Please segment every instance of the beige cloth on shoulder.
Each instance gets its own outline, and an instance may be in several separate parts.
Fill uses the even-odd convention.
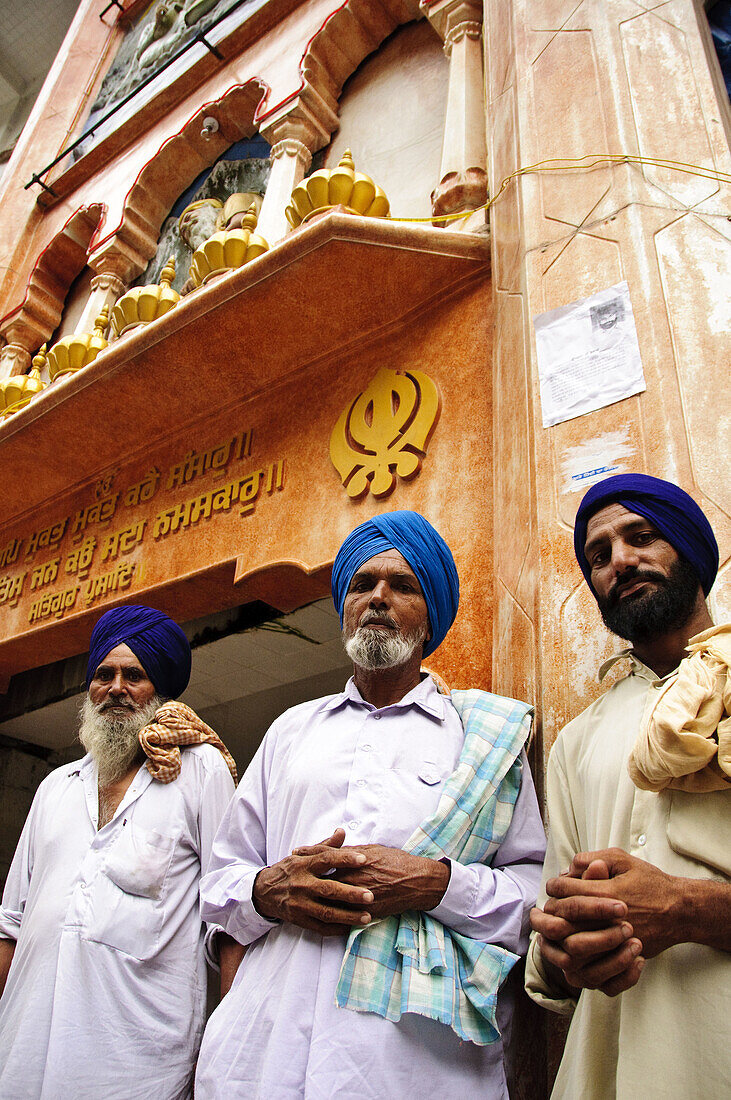
[[[176,780],[181,770],[180,746],[209,743],[221,752],[233,778],[234,784],[238,782],[235,762],[222,741],[212,728],[202,721],[192,709],[183,703],[171,701],[166,703],[155,713],[153,722],[144,727],[138,735],[140,744],[147,757],[146,766],[153,778],[163,783],[169,783]]]
[[[682,660],[675,675],[665,684],[644,715],[637,741],[629,757],[628,770],[634,784],[643,790],[659,791],[667,788],[695,793],[731,789],[731,623],[711,628],[691,638],[687,647],[690,656]]]

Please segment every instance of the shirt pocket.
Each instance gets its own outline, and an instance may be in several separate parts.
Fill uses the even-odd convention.
[[[157,953],[165,914],[165,886],[176,843],[175,836],[138,828],[131,823],[120,834],[107,853],[94,887],[88,938],[123,952],[142,961],[149,960]]]
[[[379,842],[397,847],[403,846],[415,829],[431,816],[438,804],[443,784],[452,771],[449,764],[432,756],[397,762],[396,766],[388,770],[384,778],[384,795],[379,833],[375,839]]]
[[[720,879],[731,879],[731,790],[699,793],[669,791],[670,801],[667,823],[667,835],[670,846],[677,853],[704,865],[709,873],[705,877]]]

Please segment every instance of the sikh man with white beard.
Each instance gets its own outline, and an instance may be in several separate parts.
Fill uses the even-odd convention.
[[[206,997],[206,955],[219,954],[223,994],[243,952],[221,929],[202,924],[199,909],[199,879],[206,866],[215,831],[234,790],[236,766],[218,736],[185,705],[172,701],[184,691],[190,676],[191,650],[183,631],[167,615],[149,607],[129,605],[105,613],[92,633],[79,737],[88,755],[55,771],[39,787],[9,871],[0,914],[0,1100],[183,1100],[191,1095],[193,1069],[203,1027]]]
[[[354,672],[343,692],[291,708],[272,725],[225,814],[201,888],[202,912],[248,948],[230,991],[208,1022],[198,1062],[195,1099],[327,1100],[347,1096],[357,1100],[455,1095],[507,1099],[504,1056],[510,1032],[511,1001],[499,988],[527,942],[527,918],[539,881],[545,841],[533,785],[523,750],[531,725],[531,707],[478,690],[442,693],[420,664],[444,639],[458,610],[459,582],[451,551],[435,529],[419,513],[403,511],[376,516],[354,530],[337,553],[331,586]]]

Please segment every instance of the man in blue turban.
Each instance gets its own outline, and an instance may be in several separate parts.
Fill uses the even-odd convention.
[[[507,1097],[502,1034],[509,1028],[511,1006],[497,991],[527,941],[526,914],[537,886],[545,840],[531,776],[523,752],[531,721],[531,707],[477,691],[442,693],[420,664],[442,642],[458,611],[459,582],[451,550],[431,524],[416,512],[396,511],[369,519],[348,536],[334,559],[331,588],[354,671],[343,692],[289,709],[269,729],[223,820],[201,891],[202,913],[249,947],[232,989],[208,1023],[198,1063],[195,1096],[204,1100],[237,1096],[390,1096],[418,1100],[426,1094]]]
[[[81,760],[57,769],[40,784],[10,869],[0,911],[0,1097],[122,1096],[134,1100],[173,1100],[188,1095],[205,1011],[206,953],[210,944],[220,956],[224,990],[241,956],[241,948],[220,930],[200,922],[199,881],[209,857],[213,836],[234,789],[235,765],[215,733],[183,704],[170,701],[186,690],[192,657],[185,633],[166,614],[149,607],[129,605],[110,610],[99,619],[92,634],[79,737],[88,754]]]
[[[728,1006],[731,977],[731,779],[719,765],[721,724],[729,721],[728,688],[731,659],[728,627],[714,627],[705,601],[716,576],[720,553],[710,524],[693,499],[675,484],[640,473],[607,478],[587,491],[577,513],[574,535],[576,558],[608,628],[633,644],[600,668],[600,679],[617,659],[629,659],[630,671],[560,733],[549,758],[546,795],[550,829],[540,905],[531,915],[534,932],[525,972],[528,993],[547,1009],[574,1016],[553,1094],[554,1100],[604,1100],[641,1095],[714,1099],[727,1091],[731,1065],[726,1034],[718,1024]]]

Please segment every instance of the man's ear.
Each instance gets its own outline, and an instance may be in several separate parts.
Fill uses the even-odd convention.
[[[430,642],[433,636],[431,625],[429,620],[427,617],[427,629],[425,638],[425,642]]]

